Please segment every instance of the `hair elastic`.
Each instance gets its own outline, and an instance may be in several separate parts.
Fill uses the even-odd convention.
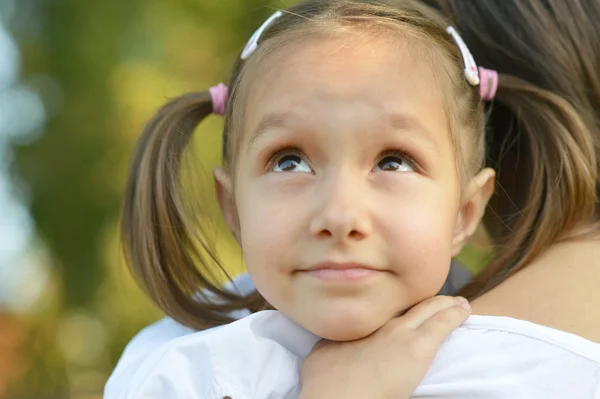
[[[483,100],[487,101],[491,101],[494,97],[496,93],[498,85],[498,71],[488,69],[481,67],[478,68],[481,82],[480,83],[480,96]]]
[[[223,84],[224,83],[219,83],[209,89],[212,100],[213,113],[217,115],[223,116],[225,114],[229,91],[227,85]]]

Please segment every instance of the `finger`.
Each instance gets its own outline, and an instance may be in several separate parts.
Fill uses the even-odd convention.
[[[424,321],[418,329],[421,335],[438,344],[445,340],[448,336],[468,318],[471,312],[469,304],[461,304],[445,309],[441,310]]]
[[[406,326],[414,329],[418,328],[427,320],[441,311],[460,305],[467,303],[466,299],[460,297],[440,296],[435,296],[424,301],[416,305],[412,308],[403,316],[397,320]]]

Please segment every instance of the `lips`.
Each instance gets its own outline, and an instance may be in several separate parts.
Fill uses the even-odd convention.
[[[322,262],[296,272],[299,274],[309,276],[325,281],[345,281],[358,280],[377,275],[384,271],[367,265],[359,263]]]
[[[363,269],[375,271],[378,271],[378,269],[364,264],[352,262],[322,262],[311,266],[301,271],[307,271],[332,270],[340,270],[340,271],[344,270]]]

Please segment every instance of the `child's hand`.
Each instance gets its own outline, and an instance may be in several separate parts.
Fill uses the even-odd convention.
[[[424,301],[410,309],[406,314],[390,321],[372,335],[357,341],[345,342],[331,342],[321,341],[306,358],[301,369],[302,390],[301,398],[335,398],[346,399],[351,398],[398,399],[409,398],[425,375],[438,350],[439,346],[454,329],[467,319],[470,313],[470,307],[464,298],[437,296]]]

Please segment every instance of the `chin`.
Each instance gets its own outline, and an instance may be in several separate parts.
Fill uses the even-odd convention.
[[[361,315],[356,313],[350,314],[343,312],[342,314],[338,313],[333,316],[325,317],[318,315],[307,323],[302,323],[307,330],[320,337],[332,341],[351,341],[364,338],[372,334],[384,325],[392,317],[377,317],[372,314],[365,314]]]

